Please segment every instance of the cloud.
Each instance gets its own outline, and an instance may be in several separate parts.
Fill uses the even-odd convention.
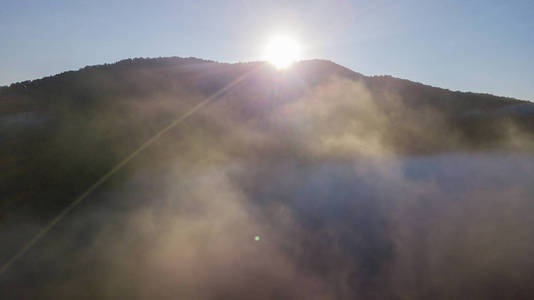
[[[273,98],[274,106],[264,99],[248,102],[237,111],[229,110],[247,99],[228,93],[159,141],[116,178],[90,198],[20,262],[2,282],[8,296],[52,298],[221,299],[348,299],[362,298],[385,299],[498,299],[512,295],[518,299],[531,297],[532,260],[534,225],[530,217],[534,163],[532,156],[518,153],[466,152],[461,136],[447,124],[447,117],[427,109],[411,108],[395,95],[380,97],[370,92],[362,83],[334,79],[295,98]],[[132,111],[156,115],[168,111],[188,109],[162,94],[155,103],[133,102]],[[91,123],[99,130],[118,120],[102,115]],[[420,154],[439,146],[450,151],[442,154]],[[407,149],[418,149],[417,154],[404,155]],[[513,139],[521,139],[521,135],[513,133]]]

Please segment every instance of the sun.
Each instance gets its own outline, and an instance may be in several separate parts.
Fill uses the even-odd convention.
[[[288,36],[276,36],[271,39],[267,44],[265,48],[263,56],[264,60],[269,62],[279,69],[283,69],[289,67],[291,64],[300,59],[300,47],[297,41]]]

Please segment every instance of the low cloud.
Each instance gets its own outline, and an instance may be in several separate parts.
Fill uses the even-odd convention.
[[[458,299],[500,299],[512,295],[516,299],[525,299],[534,294],[531,285],[534,263],[528,256],[534,251],[534,224],[530,215],[534,190],[530,181],[534,174],[534,157],[516,152],[472,152],[465,144],[461,133],[448,123],[448,117],[431,110],[409,107],[396,95],[378,97],[362,83],[335,79],[296,98],[281,99],[267,110],[268,99],[251,100],[238,112],[228,110],[245,100],[228,93],[161,139],[114,180],[92,196],[18,263],[2,281],[3,289],[8,296],[51,298],[218,299]],[[173,104],[173,97],[160,96],[158,105],[136,101],[133,110],[156,114],[186,110]],[[520,148],[527,144],[519,128],[504,140]],[[112,119],[103,117],[94,121],[95,128],[105,128]],[[430,154],[436,147],[444,150]]]

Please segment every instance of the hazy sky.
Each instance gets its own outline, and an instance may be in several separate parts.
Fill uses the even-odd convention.
[[[302,43],[305,58],[325,58],[367,75],[389,74],[395,76],[455,90],[483,92],[534,100],[534,1],[493,1],[489,0],[459,1],[275,1],[228,0],[220,1],[122,1],[106,0],[78,1],[73,0],[57,1],[2,0],[0,7],[0,85],[40,77],[95,64],[107,63],[130,57],[192,56],[226,62],[257,60],[270,36],[281,33],[292,35]]]

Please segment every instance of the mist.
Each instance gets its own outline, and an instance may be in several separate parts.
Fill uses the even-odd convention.
[[[0,280],[2,298],[79,299],[357,299],[500,299],[504,298],[527,299],[533,295],[534,261],[529,255],[534,251],[533,202],[534,160],[531,135],[512,120],[498,121],[490,131],[500,133],[489,145],[485,139],[473,139],[445,112],[425,106],[414,106],[404,95],[392,92],[377,93],[366,82],[333,77],[314,86],[290,78],[270,86],[256,77],[225,93],[166,134],[88,198],[8,271]],[[91,156],[95,174],[107,166],[108,156],[119,157],[157,131],[167,122],[189,110],[205,96],[175,86],[173,90],[131,100],[118,99],[84,118],[85,110],[66,105],[50,114],[61,114],[52,143],[54,151],[67,140],[75,140],[80,130],[87,133],[74,149],[85,149],[70,160],[82,164]],[[3,228],[3,239],[14,248],[19,227]],[[25,222],[26,227],[40,228],[40,222]],[[106,154],[96,154],[99,150],[100,142],[106,145]],[[115,118],[118,113],[129,118]]]

